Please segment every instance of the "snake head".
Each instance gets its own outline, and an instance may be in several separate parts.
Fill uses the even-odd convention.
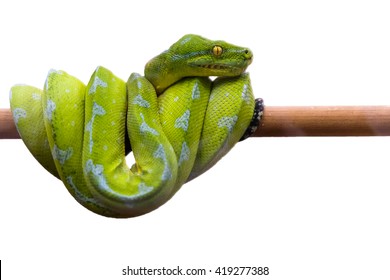
[[[215,41],[204,38],[198,35],[189,34],[184,36],[170,47],[168,50],[157,56],[148,62],[145,67],[145,76],[154,86],[159,94],[172,84],[184,77],[193,76],[237,76],[244,72],[251,63],[253,59],[253,55],[250,49],[238,46],[219,40]]]
[[[236,46],[224,41],[212,41],[197,35],[192,35],[190,34],[183,37],[169,49],[173,60],[183,61],[183,67],[190,76],[237,76],[244,72],[251,62],[252,62],[253,56],[252,52],[247,48]]]

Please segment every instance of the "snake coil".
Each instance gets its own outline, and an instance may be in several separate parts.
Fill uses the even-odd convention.
[[[248,73],[243,73],[252,60],[252,54],[248,49],[232,45],[222,41],[212,41],[196,35],[186,35],[164,52],[147,63],[144,76],[133,73],[126,83],[103,67],[97,67],[87,86],[76,78],[62,71],[50,70],[43,90],[28,85],[15,85],[10,92],[10,101],[15,123],[21,137],[30,151],[45,169],[61,180],[75,199],[86,208],[98,214],[110,217],[133,217],[147,213],[159,207],[172,197],[183,184],[205,172],[227,153],[238,141],[254,131],[258,125],[262,112],[262,101],[254,99]],[[130,169],[125,162],[126,138],[129,138],[136,162]],[[208,76],[220,76],[212,82]]]

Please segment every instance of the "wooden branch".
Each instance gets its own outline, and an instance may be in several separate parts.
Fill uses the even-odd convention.
[[[390,106],[310,106],[292,107],[266,106],[261,126],[252,137],[273,137],[310,136],[390,136]],[[0,139],[16,139],[20,138],[13,121],[10,109],[0,109]]]
[[[20,139],[19,133],[18,133],[15,125],[13,119],[10,109],[0,109],[0,139]]]
[[[289,107],[276,107],[266,106],[264,112],[263,121],[261,126],[256,132],[254,136],[258,137],[287,136],[382,136],[390,136],[390,106],[311,106]]]

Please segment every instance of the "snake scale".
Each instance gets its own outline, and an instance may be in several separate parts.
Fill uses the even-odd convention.
[[[168,201],[183,184],[205,172],[227,153],[241,138],[245,138],[257,128],[262,114],[262,101],[253,97],[249,74],[244,71],[252,61],[253,55],[249,49],[233,45],[223,41],[212,41],[197,35],[190,34],[184,36],[167,50],[149,61],[145,67],[145,77],[133,72],[126,83],[102,66],[96,69],[87,85],[63,71],[50,70],[43,90],[28,85],[15,85],[10,92],[10,104],[16,126],[25,144],[40,164],[52,174],[62,180],[70,193],[81,205],[98,214],[110,217],[134,217],[150,212]],[[135,163],[130,169],[127,165],[125,158],[128,147],[134,152]],[[218,76],[214,81],[209,76]],[[125,144],[129,137],[130,145]]]

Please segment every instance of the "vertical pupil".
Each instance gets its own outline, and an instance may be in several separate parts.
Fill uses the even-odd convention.
[[[214,55],[218,56],[221,55],[222,51],[222,47],[218,46],[214,46],[213,50],[214,54]]]

